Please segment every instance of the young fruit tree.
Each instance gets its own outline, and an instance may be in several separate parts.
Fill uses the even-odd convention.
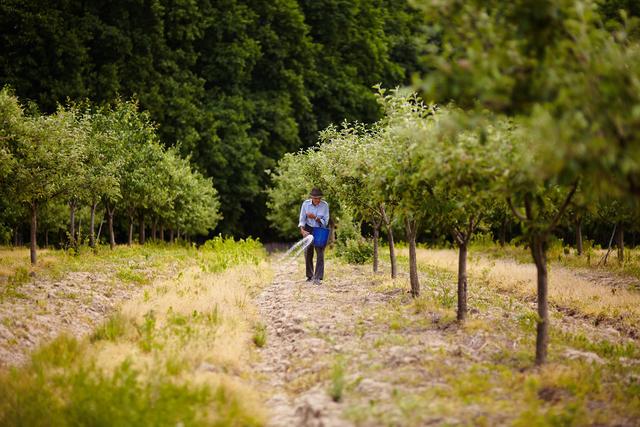
[[[319,149],[326,155],[328,176],[332,178],[332,188],[343,207],[348,208],[356,219],[369,223],[373,229],[373,271],[378,273],[379,261],[379,249],[380,229],[383,222],[382,210],[383,202],[375,188],[374,169],[375,165],[369,156],[369,149],[372,145],[377,143],[377,134],[375,126],[366,126],[360,123],[350,124],[345,123],[340,129],[331,126],[321,132],[320,137],[321,144]],[[393,233],[389,238],[391,255],[392,277],[395,277],[395,255],[393,245]]]
[[[422,137],[433,129],[436,109],[423,103],[414,93],[405,93],[395,90],[388,94],[384,89],[379,89],[378,100],[386,114],[379,124],[381,130],[379,142],[371,148],[370,154],[376,167],[374,175],[377,191],[395,202],[394,211],[397,217],[403,221],[409,248],[409,263],[411,294],[415,297],[419,296],[420,286],[417,269],[416,237],[420,226],[429,222],[435,211],[435,199],[433,199],[433,182],[426,176],[420,173],[420,165],[424,164],[423,152],[417,149],[421,142]]]
[[[37,261],[37,217],[39,208],[52,199],[67,194],[73,188],[76,177],[82,174],[85,152],[83,142],[85,138],[84,127],[79,127],[74,115],[60,109],[55,115],[27,117],[19,113],[18,118],[22,123],[10,142],[11,155],[15,162],[9,181],[8,191],[17,202],[27,207],[30,212],[30,253],[31,263],[35,265]],[[6,101],[17,104],[17,99]]]
[[[457,319],[460,323],[465,320],[467,313],[467,256],[469,244],[474,234],[485,220],[489,218],[493,210],[498,207],[499,199],[496,195],[495,185],[505,168],[505,154],[509,149],[505,135],[508,130],[508,123],[499,122],[494,125],[478,126],[478,123],[467,123],[460,117],[461,111],[441,110],[434,118],[436,126],[422,137],[423,143],[417,147],[424,153],[419,157],[423,160],[421,171],[433,184],[431,197],[437,210],[434,220],[440,225],[440,229],[452,235],[454,244],[458,247],[457,312]]]
[[[590,189],[583,192],[597,197],[611,191],[637,199],[640,194],[640,78],[640,44],[637,36],[638,21],[621,14],[618,21],[605,23],[599,2],[592,0],[572,0],[560,2],[542,2],[534,8],[529,0],[504,2],[495,0],[462,2],[455,7],[438,0],[422,0],[416,3],[422,5],[430,23],[434,41],[425,58],[432,70],[419,83],[425,96],[440,102],[454,101],[472,114],[485,109],[514,119],[520,128],[513,140],[522,152],[507,174],[504,188],[514,214],[524,225],[538,273],[538,299],[540,316],[537,335],[536,363],[545,362],[547,349],[548,317],[546,313],[546,243],[551,232],[566,210],[579,186]]]

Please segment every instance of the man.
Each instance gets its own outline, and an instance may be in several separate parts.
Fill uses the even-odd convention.
[[[323,192],[315,187],[310,193],[310,199],[305,200],[302,204],[299,217],[299,226],[302,236],[305,237],[312,233],[312,227],[327,227],[329,220],[329,208],[328,203],[322,200]],[[317,247],[311,245],[305,250],[306,272],[307,281],[319,284],[323,280],[324,270],[324,247]],[[314,272],[313,264],[314,248],[317,255],[316,267]]]

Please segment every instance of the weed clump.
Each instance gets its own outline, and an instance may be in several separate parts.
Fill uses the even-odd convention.
[[[127,319],[120,313],[116,313],[109,318],[108,320],[98,327],[90,337],[90,341],[93,342],[104,340],[109,341],[114,341],[126,333],[129,323]]]
[[[259,348],[261,348],[265,346],[267,339],[267,334],[266,327],[263,323],[258,323],[254,328],[253,341],[255,345]]]
[[[345,386],[346,382],[345,375],[345,364],[344,360],[339,356],[335,361],[332,367],[331,372],[331,381],[329,390],[329,394],[333,401],[338,402],[342,399]]]

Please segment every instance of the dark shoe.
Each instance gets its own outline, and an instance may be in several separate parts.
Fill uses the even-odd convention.
[[[321,279],[314,279],[313,282],[314,285],[321,285],[322,281]]]
[[[313,280],[313,278],[311,277],[307,277],[306,282],[312,282]]]

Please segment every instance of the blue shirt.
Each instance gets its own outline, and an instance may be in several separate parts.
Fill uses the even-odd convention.
[[[322,199],[317,206],[313,205],[312,200],[308,199],[303,202],[300,211],[298,227],[303,227],[306,225],[313,227],[317,227],[321,225],[326,228],[329,221],[329,204]],[[314,219],[307,217],[306,213],[314,213],[321,221],[319,222]]]

